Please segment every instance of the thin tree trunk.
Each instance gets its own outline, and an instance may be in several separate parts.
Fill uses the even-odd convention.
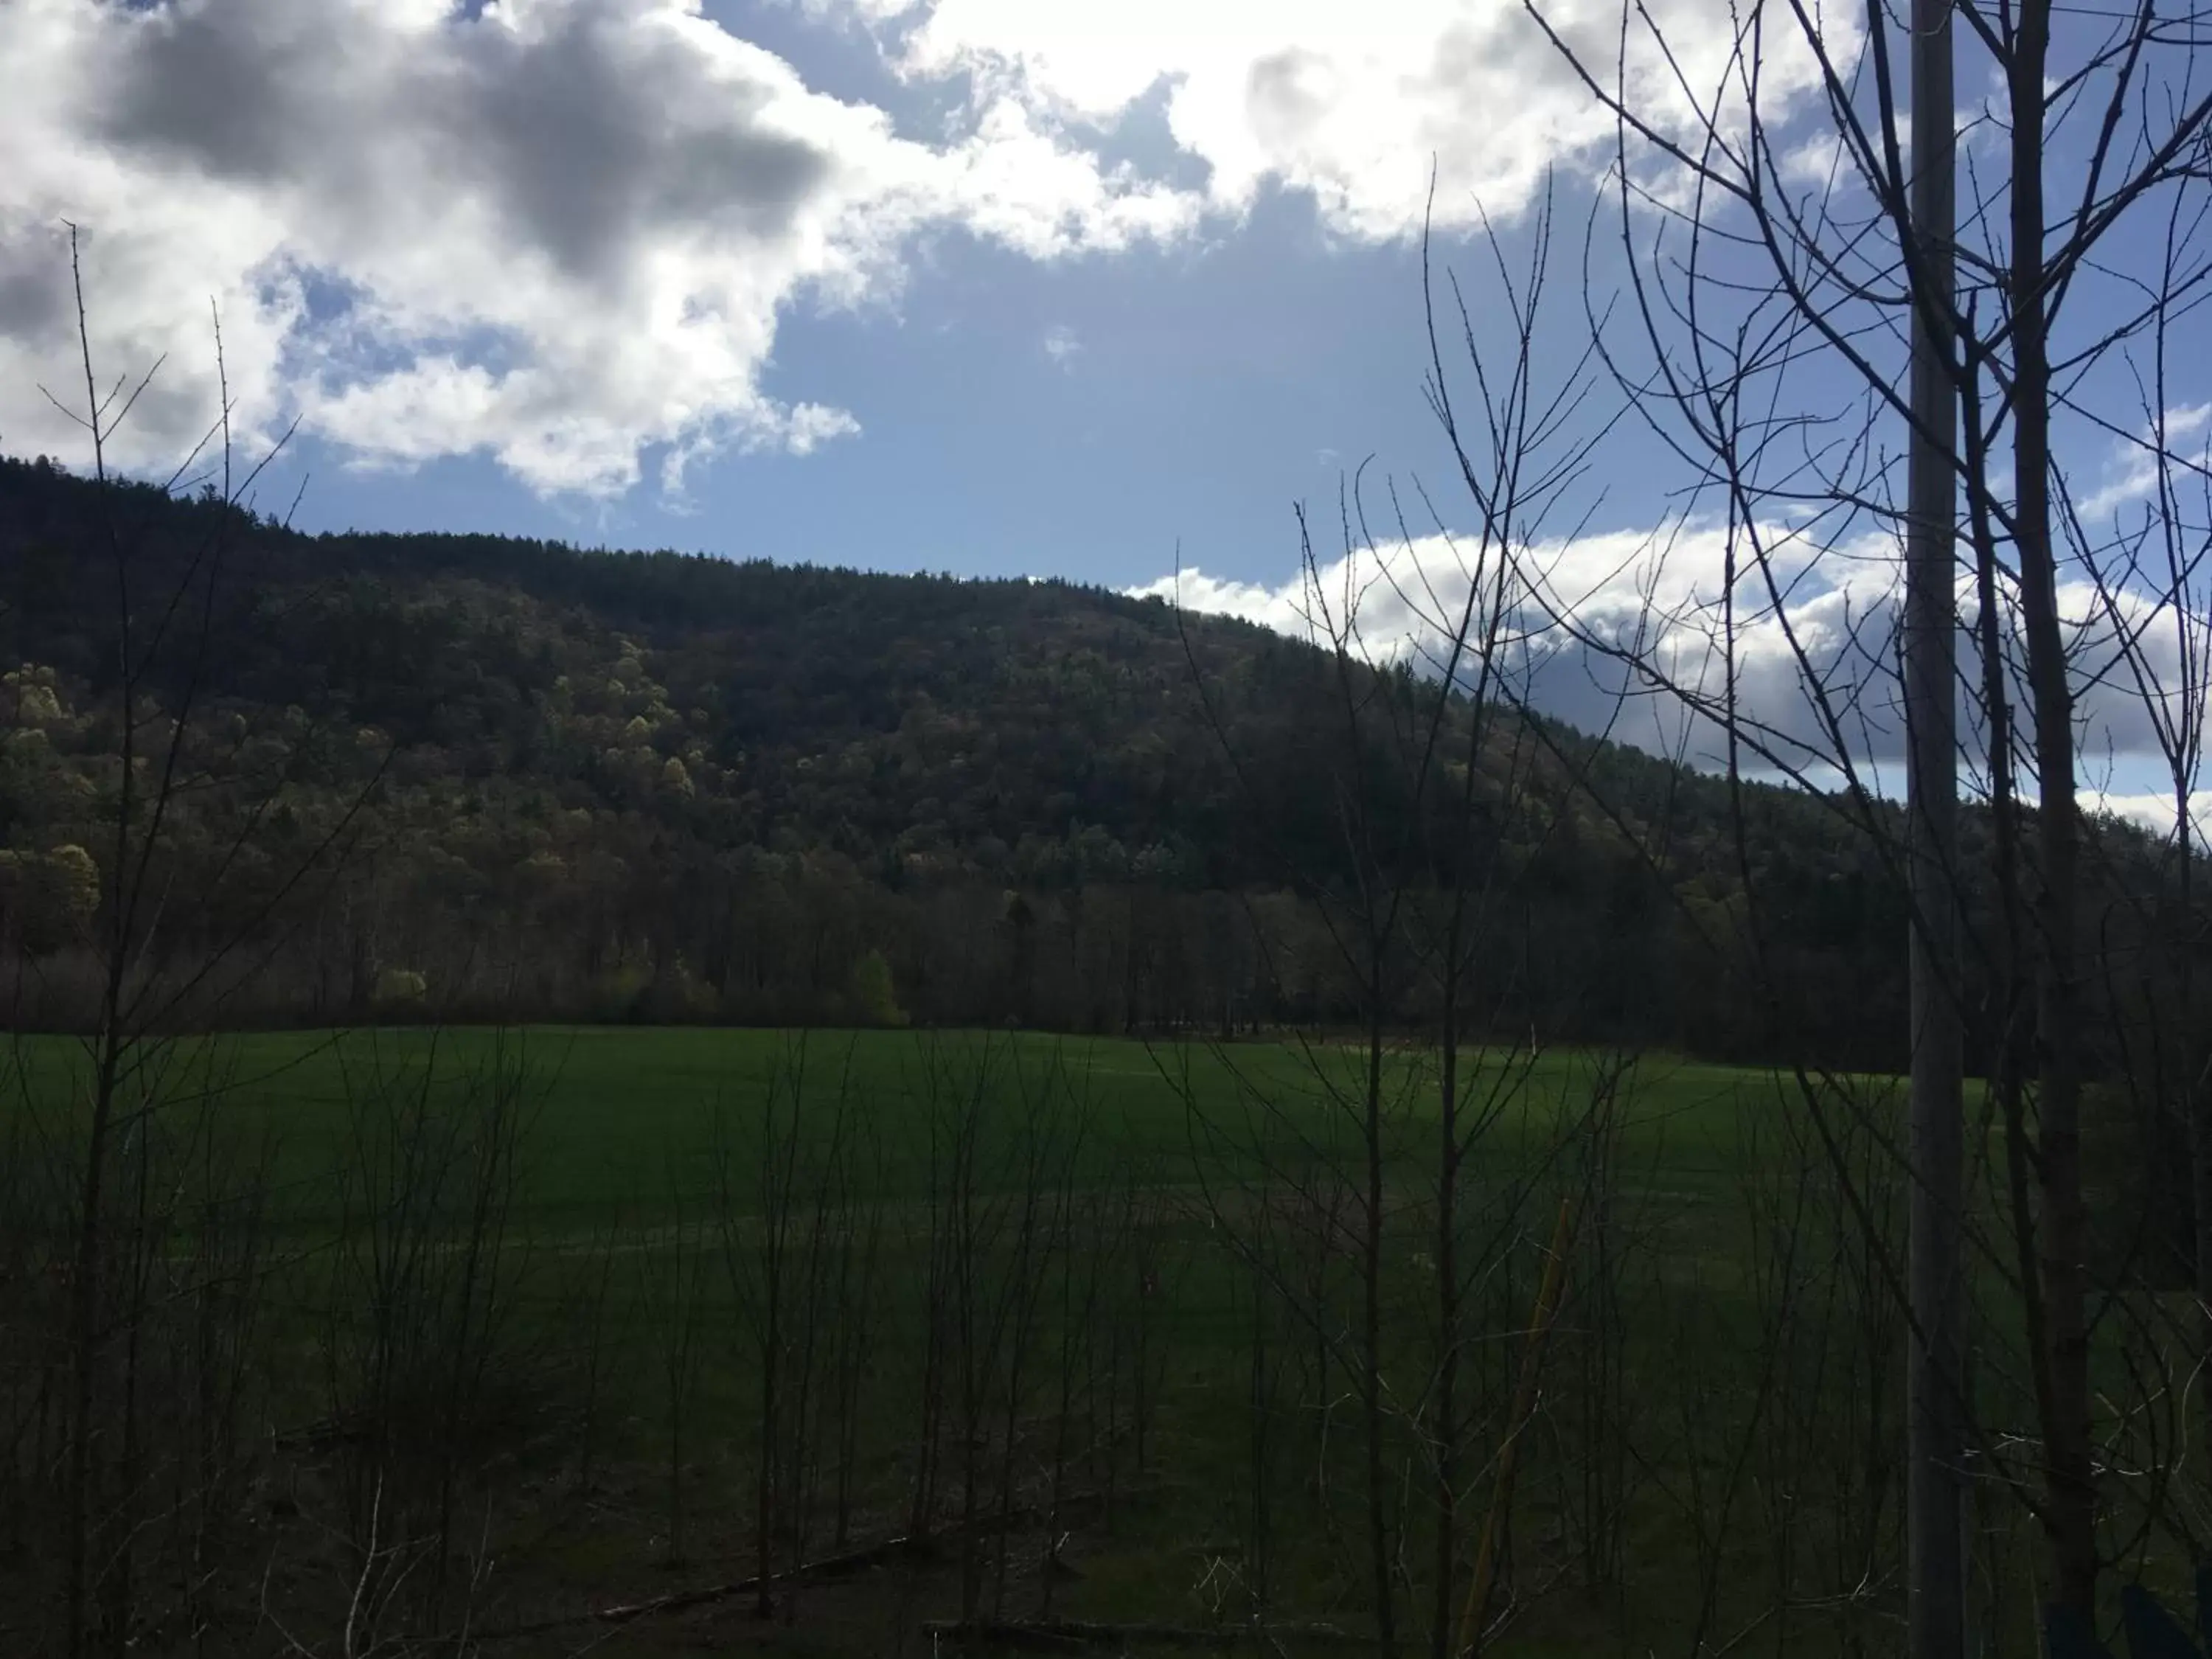
[[[2081,1018],[2077,933],[2078,837],[2072,697],[2057,604],[2056,562],[2050,523],[2049,362],[2043,190],[2045,76],[2050,28],[2048,0],[2023,0],[2011,70],[2013,115],[2011,222],[2014,371],[2016,537],[2038,769],[2040,886],[2036,909],[2041,945],[2037,1024],[2043,1206],[2040,1265],[2047,1329],[2043,1364],[2050,1374],[2051,1416],[2044,1425],[2053,1606],[2084,1624],[2093,1616],[2097,1578],[2081,1157],[2079,1050]]]
[[[1383,967],[1378,957],[1373,963],[1374,980],[1367,1047],[1364,1131],[1366,1158],[1366,1206],[1362,1267],[1361,1399],[1364,1424],[1369,1539],[1378,1650],[1388,1659],[1395,1655],[1395,1607],[1383,1440],[1385,1429],[1382,1382],[1381,1316],[1384,1186],[1382,1129],[1383,1033],[1380,1000]]]
[[[1456,1021],[1460,942],[1454,927],[1446,967],[1441,1047],[1437,1226],[1434,1268],[1437,1278],[1438,1362],[1431,1425],[1437,1514],[1435,1547],[1431,1648],[1434,1659],[1450,1659],[1453,1599],[1458,1555],[1456,1498],[1458,1422],[1456,1396],[1460,1318],[1455,1243],[1458,1142],[1459,1036]]]
[[[1918,1334],[1907,1351],[1907,1650],[1912,1659],[1962,1659],[1965,1634],[1963,1519],[1965,1435],[1962,1355],[1963,1109],[1957,906],[1954,534],[1958,392],[1951,322],[1954,293],[1953,64],[1948,0],[1914,0],[1911,70],[1913,131],[1934,139],[1915,144],[1911,191],[1914,270],[1911,393],[1915,422],[1910,456],[1904,673],[1910,770],[1908,787],[1910,1146],[1909,1291]]]

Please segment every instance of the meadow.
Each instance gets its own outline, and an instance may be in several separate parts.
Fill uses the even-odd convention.
[[[161,1052],[154,1091],[183,1098],[217,1092],[227,1138],[264,1146],[283,1214],[304,1225],[328,1217],[331,1183],[352,1158],[348,1103],[374,1091],[422,1084],[457,1098],[495,1069],[517,1073],[528,1142],[516,1214],[555,1227],[652,1211],[669,1199],[672,1164],[678,1189],[698,1187],[717,1122],[744,1136],[763,1096],[797,1080],[814,1122],[841,1094],[866,1103],[872,1127],[896,1147],[882,1174],[894,1190],[912,1180],[927,1125],[920,1101],[951,1073],[1007,1100],[1042,1087],[1082,1100],[1091,1119],[1094,1182],[1128,1164],[1187,1164],[1202,1135],[1193,1119],[1234,1117],[1255,1093],[1282,1107],[1285,1121],[1238,1153],[1287,1152],[1303,1132],[1325,1140],[1340,1109],[1331,1091],[1358,1090],[1364,1054],[1357,1044],[1254,1041],[1226,1045],[998,1032],[774,1031],[696,1027],[543,1026],[513,1029],[398,1027],[253,1033],[199,1041]],[[1620,1127],[1629,1146],[1669,1181],[1693,1189],[1724,1180],[1739,1162],[1747,1108],[1763,1114],[1785,1096],[1771,1073],[1645,1055],[1638,1060],[1634,1104]],[[1510,1057],[1522,1073],[1509,1135],[1525,1147],[1550,1137],[1585,1080],[1592,1059],[1578,1050]],[[9,1050],[13,1099],[51,1109],[85,1092],[87,1054],[75,1039],[18,1038]],[[1408,1046],[1389,1057],[1394,1163],[1417,1160],[1416,1133],[1437,1111],[1431,1057]]]
[[[1431,1650],[1439,1628],[1502,1656],[1609,1650],[1882,1652],[1894,1639],[1901,1322],[1882,1274],[1902,1236],[1883,1079],[1832,1079],[1819,1115],[1790,1078],[1652,1055],[1492,1051],[1460,1057],[1449,1142],[1437,1055],[1340,1042],[1161,1043],[1012,1033],[553,1028],[263,1033],[135,1052],[125,1097],[148,1106],[119,1168],[137,1178],[142,1223],[121,1246],[154,1314],[133,1395],[153,1395],[137,1480],[221,1454],[222,1505],[193,1522],[262,1566],[258,1580],[195,1590],[215,1651],[880,1653],[968,1645]],[[10,1048],[10,1319],[36,1332],[39,1242],[68,1206],[36,1173],[82,1124],[94,1057],[65,1038],[24,1038]],[[3,1373],[20,1438],[41,1437],[53,1363],[19,1343]],[[363,1606],[392,1631],[445,1630],[445,1645],[362,1640]],[[4,1571],[45,1572],[33,1528]]]

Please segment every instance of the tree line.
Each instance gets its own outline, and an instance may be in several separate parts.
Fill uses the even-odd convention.
[[[1069,584],[969,581],[575,550],[473,536],[301,536],[233,503],[112,483],[146,582],[173,617],[202,604],[215,652],[155,651],[143,678],[141,721],[181,719],[197,786],[174,811],[161,857],[220,896],[195,913],[203,937],[165,941],[178,965],[240,926],[258,931],[256,965],[225,994],[234,1020],[330,1024],[374,1017],[1029,1026],[1080,1032],[1239,1031],[1346,1019],[1358,999],[1327,936],[1327,894],[1355,879],[1310,747],[1333,696],[1328,653],[1310,643]],[[1510,718],[1535,763],[1526,808],[1489,823],[1517,908],[1497,941],[1522,963],[1509,1024],[1737,1058],[1770,1057],[1736,933],[1752,888],[1772,915],[1790,1000],[1819,1022],[1835,1062],[1893,1068],[1900,1060],[1902,878],[1878,847],[1797,791],[1752,786],[1741,859],[1725,783],[1693,768],[1579,733],[1523,708]],[[100,485],[49,464],[0,462],[0,551],[11,580],[0,622],[0,926],[37,966],[18,994],[24,1018],[61,1028],[84,1021],[102,836],[122,746],[98,557]],[[1424,695],[1408,664],[1362,670],[1374,696],[1408,706]],[[1478,793],[1502,801],[1509,742],[1495,726],[1474,769]],[[2120,883],[2154,848],[2117,822],[2101,826]],[[1381,771],[1367,781],[1383,813],[1417,811]],[[223,856],[252,810],[257,843],[289,855]],[[191,550],[220,530],[222,568],[195,568]],[[326,857],[303,879],[288,856],[313,848]]]

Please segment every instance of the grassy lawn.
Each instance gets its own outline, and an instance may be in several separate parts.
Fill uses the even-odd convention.
[[[782,1434],[812,1447],[783,1470],[779,1560],[829,1552],[833,1506],[859,1541],[905,1529],[923,1441],[934,1435],[939,1526],[951,1526],[970,1480],[1012,1518],[915,1563],[804,1590],[791,1626],[747,1624],[744,1598],[617,1632],[607,1651],[686,1651],[742,1639],[791,1652],[884,1652],[964,1601],[1018,1615],[1236,1624],[1261,1588],[1273,1617],[1371,1628],[1358,1374],[1364,1054],[1356,1046],[1160,1044],[1015,1034],[536,1028],[250,1034],[148,1058],[148,1085],[270,1196],[278,1263],[258,1407],[275,1442],[356,1395],[379,1241],[402,1233],[402,1120],[448,1126],[428,1161],[466,1165],[484,1100],[503,1102],[514,1156],[501,1202],[500,1324],[487,1374],[522,1424],[468,1480],[501,1560],[495,1607],[533,1617],[742,1575],[759,1554],[762,1249],[776,1231],[775,1170],[788,1170]],[[1461,1173],[1460,1583],[1496,1488],[1538,1285],[1565,1201],[1574,1223],[1565,1289],[1509,1505],[1498,1654],[1674,1648],[1755,1630],[1769,1651],[1881,1651],[1896,1586],[1878,1583],[1844,1614],[1772,1614],[1781,1582],[1848,1589],[1869,1549],[1887,1565],[1894,1498],[1854,1488],[1863,1448],[1893,1439],[1895,1401],[1881,1395],[1897,1329],[1802,1294],[1834,1282],[1806,1263],[1847,1256],[1854,1224],[1824,1186],[1790,1080],[1653,1055],[1623,1072],[1601,1129],[1590,1118],[1602,1054],[1482,1054],[1462,1080],[1475,1133]],[[1401,1636],[1419,1646],[1431,1617],[1432,1504],[1419,1427],[1436,1388],[1437,1085],[1433,1056],[1407,1049],[1384,1065],[1379,1334]],[[10,1116],[53,1139],[82,1111],[87,1060],[74,1043],[46,1037],[14,1045]],[[325,1518],[343,1512],[345,1449],[297,1451],[289,1474]],[[827,1291],[840,1245],[867,1226],[881,1245],[865,1294]],[[864,1320],[872,1336],[846,1404],[835,1396],[836,1333]],[[433,1262],[464,1248],[465,1204],[425,1207]],[[968,1440],[955,1352],[981,1368]],[[1048,1566],[1044,1510],[1060,1494],[1062,1549]],[[925,1431],[933,1362],[942,1412]],[[1784,1224],[1806,1257],[1777,1254]],[[1811,1333],[1778,1342],[1778,1316]]]
[[[895,1152],[884,1172],[895,1187],[907,1187],[927,1141],[921,1106],[933,1073],[981,1086],[1011,1109],[1025,1091],[1079,1097],[1087,1109],[1097,1173],[1119,1172],[1132,1159],[1159,1168],[1164,1179],[1187,1178],[1194,1146],[1194,1111],[1234,1141],[1234,1153],[1299,1155],[1301,1139],[1339,1147],[1350,1130],[1344,1107],[1358,1103],[1364,1059],[1358,1048],[1254,1042],[1215,1045],[1009,1033],[782,1032],[713,1028],[534,1027],[514,1030],[397,1029],[258,1033],[198,1042],[162,1058],[167,1090],[186,1109],[204,1088],[219,1088],[225,1133],[240,1144],[264,1144],[289,1214],[313,1220],[318,1185],[347,1165],[354,1152],[349,1101],[379,1086],[430,1085],[450,1097],[495,1066],[516,1066],[524,1080],[528,1123],[522,1213],[551,1222],[653,1209],[677,1187],[699,1192],[717,1131],[742,1145],[769,1088],[797,1083],[814,1118],[842,1093],[861,1103]],[[1723,1184],[1741,1162],[1746,1116],[1782,1106],[1791,1086],[1766,1073],[1659,1056],[1639,1060],[1622,1124],[1626,1148],[1655,1180],[1687,1194]],[[1508,1144],[1540,1145],[1579,1104],[1593,1058],[1577,1051],[1486,1060],[1486,1078],[1510,1066],[1522,1079],[1500,1130]],[[64,1037],[16,1039],[8,1098],[35,1100],[45,1115],[83,1093],[88,1066],[79,1044]],[[1409,1051],[1389,1060],[1390,1159],[1409,1168],[1426,1158],[1437,1108],[1433,1064]],[[1280,1108],[1280,1121],[1254,1121],[1255,1097]]]

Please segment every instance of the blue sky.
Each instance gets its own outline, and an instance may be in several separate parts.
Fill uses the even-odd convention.
[[[1333,499],[1341,468],[1370,455],[1387,471],[1449,478],[1449,459],[1425,404],[1417,232],[1430,168],[1439,173],[1439,259],[1465,263],[1480,203],[1518,258],[1526,209],[1554,161],[1570,215],[1588,198],[1602,124],[1541,40],[1504,0],[1415,0],[1361,20],[1328,0],[1283,7],[973,0],[519,0],[453,12],[440,0],[191,0],[122,12],[80,0],[26,0],[6,16],[19,147],[43,167],[0,187],[0,277],[42,301],[0,320],[0,444],[69,452],[75,440],[30,392],[67,368],[58,223],[84,224],[96,341],[118,366],[165,356],[164,391],[122,445],[124,461],[158,468],[213,401],[201,292],[222,301],[241,421],[263,438],[297,414],[302,426],[262,494],[281,501],[309,474],[297,521],[310,527],[486,530],[860,565],[1141,584],[1186,561],[1228,580],[1280,583],[1293,569],[1292,501]],[[789,189],[763,183],[750,145],[765,131],[799,145],[819,172]],[[668,280],[728,309],[729,330],[679,329],[665,314]],[[650,204],[664,185],[720,168],[724,182],[665,213]],[[742,226],[696,228],[724,197],[760,211]]]
[[[1041,264],[954,234],[935,246],[894,309],[828,314],[799,306],[782,321],[766,384],[784,397],[827,400],[854,413],[862,432],[808,455],[732,455],[694,470],[674,499],[647,483],[612,502],[539,497],[483,457],[440,462],[394,485],[321,457],[300,521],[309,526],[513,530],[586,540],[981,575],[1054,574],[1117,586],[1149,580],[1171,568],[1179,539],[1188,560],[1249,581],[1280,580],[1296,554],[1292,501],[1334,497],[1340,471],[1370,453],[1391,466],[1445,477],[1449,457],[1419,394],[1425,366],[1416,247],[1331,245],[1307,199],[1272,192],[1245,221],[1187,246]]]
[[[1427,370],[1416,216],[1379,234],[1349,235],[1328,222],[1313,193],[1270,178],[1234,214],[1216,214],[1175,241],[1042,260],[949,227],[912,248],[896,295],[851,309],[796,299],[781,312],[763,386],[785,402],[819,401],[852,413],[860,432],[799,457],[771,450],[726,455],[688,469],[680,490],[658,489],[651,475],[666,446],[644,447],[646,481],[612,496],[537,489],[482,453],[430,459],[397,478],[309,431],[269,477],[265,496],[285,501],[307,475],[296,521],[307,529],[483,530],[605,544],[986,576],[1050,574],[1116,586],[1152,582],[1182,559],[1227,580],[1279,584],[1296,561],[1295,501],[1333,508],[1343,473],[1368,457],[1382,473],[1432,480],[1450,507],[1451,457],[1420,393]],[[775,52],[814,90],[884,109],[902,132],[926,134],[957,118],[957,100],[941,84],[913,85],[890,70],[879,37],[781,3],[721,3],[702,9],[719,27]],[[1203,179],[1203,168],[1175,145],[1155,94],[1086,136],[1102,153],[1165,176]],[[1447,223],[1434,242],[1435,264],[1482,275],[1490,253],[1468,225]],[[1616,478],[1606,518],[1646,523],[1657,510],[1653,493]],[[1595,182],[1571,173],[1556,186],[1562,215],[1585,210]],[[1500,234],[1510,257],[1525,257],[1527,229],[1506,200]],[[1579,306],[1563,288],[1554,306]]]
[[[1296,502],[1331,521],[1343,471],[1372,456],[1375,482],[1426,483],[1447,529],[1475,522],[1423,392],[1419,229],[1434,176],[1437,260],[1468,280],[1476,354],[1494,370],[1510,361],[1510,335],[1480,231],[1485,215],[1517,269],[1547,185],[1559,213],[1539,380],[1554,382],[1583,350],[1583,224],[1613,157],[1612,120],[1513,0],[8,0],[0,20],[0,448],[83,460],[82,439],[43,395],[76,383],[65,223],[80,225],[95,351],[106,374],[163,365],[112,459],[161,472],[205,429],[217,400],[209,302],[218,307],[241,446],[298,429],[259,492],[311,528],[478,530],[901,570],[1058,576],[1135,590],[1184,569],[1187,601],[1297,627]],[[1657,433],[1627,419],[1522,540],[1556,559],[1559,598],[1594,626],[1626,626],[1656,594],[1693,645],[1729,542]],[[1780,724],[1807,731],[1782,620],[1842,663],[1853,623],[1894,607],[1894,536],[1864,512],[1795,520],[1780,494],[1771,511],[1802,538],[1785,610],[1748,632],[1744,683]],[[2166,385],[2139,386],[2140,357],[2095,376],[2063,434],[2069,476],[2111,525],[2140,524],[2156,496],[2129,438],[2162,409],[2193,465],[2212,427],[2201,319],[2177,337]],[[1625,72],[1639,106],[1686,131],[1677,65],[1729,125],[1735,9],[1701,0],[1644,0],[1672,57],[1634,43]],[[1759,75],[1779,182],[1802,195],[1829,177],[1814,57],[1778,9]],[[1607,63],[1620,42],[1620,0],[1551,0],[1542,8],[1573,50]],[[1781,390],[1843,433],[1865,386],[1808,359]],[[1975,119],[1989,68],[1960,49],[1966,178],[2002,177],[1995,127]],[[2172,225],[2160,199],[2109,244],[2109,267],[2142,269]],[[1584,724],[1605,717],[1604,685],[1556,671],[1542,696]],[[1877,414],[1850,467],[1888,489],[1902,432]],[[1420,637],[1420,606],[1385,593],[1368,616],[1377,650]],[[1644,155],[1636,176],[1659,196],[1635,221],[1646,253],[1683,181]],[[2195,95],[2185,45],[2153,59],[2148,100]],[[2179,653],[2199,623],[2137,579],[2134,593]],[[2118,277],[2072,302],[2082,339],[2130,301]],[[1858,8],[1826,13],[1824,49],[1863,66]],[[2143,778],[2142,732],[2094,709],[2100,732]],[[2057,64],[2081,61],[2106,23],[2067,12]],[[1591,276],[1599,300],[1622,297],[1623,257],[1601,236]],[[2069,198],[2084,151],[2063,133],[2053,153],[2054,203]],[[1681,717],[1662,700],[1636,709],[1639,739],[1665,744]],[[1633,375],[1651,360],[1623,313],[1611,336]],[[1449,550],[1424,540],[1403,554],[1451,586]],[[1601,378],[1579,420],[1591,430],[1621,399]],[[1902,363],[1893,327],[1876,362]]]

